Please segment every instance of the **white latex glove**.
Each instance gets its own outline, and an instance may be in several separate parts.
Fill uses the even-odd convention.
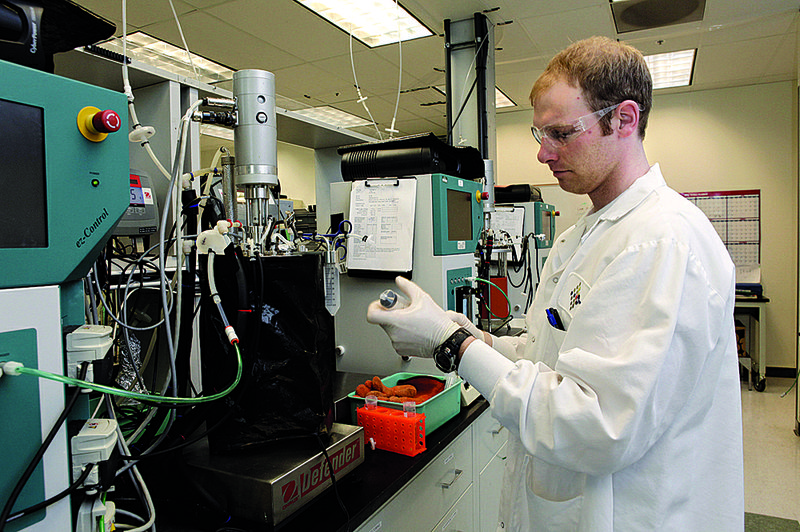
[[[449,318],[447,314],[435,303],[429,295],[413,282],[402,277],[397,277],[395,281],[400,291],[404,293],[409,301],[409,306],[397,309],[386,309],[376,300],[369,305],[367,312],[367,322],[380,325],[390,338],[394,349],[402,356],[410,356],[431,358],[436,348],[458,329],[459,325]]]
[[[483,331],[478,328],[475,324],[470,321],[468,317],[461,313],[449,310],[445,312],[449,318],[460,326],[464,328],[476,338],[482,341],[485,341],[485,336]]]

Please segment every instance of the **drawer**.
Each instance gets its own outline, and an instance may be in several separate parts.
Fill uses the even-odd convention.
[[[445,516],[431,532],[471,532],[477,530],[490,530],[488,529],[477,529],[474,525],[472,502],[473,492],[473,487],[471,485]]]
[[[496,530],[501,494],[501,490],[505,465],[506,449],[504,444],[498,452],[489,462],[480,474],[478,486],[480,501],[478,506],[479,512],[478,522],[476,524],[476,530],[485,531]]]
[[[391,499],[359,528],[357,532],[374,532],[391,530],[432,530],[471,485],[473,480],[472,431],[469,427]]]
[[[491,416],[490,410],[486,410],[473,424],[473,429],[475,445],[475,451],[477,472],[481,471],[489,461],[506,442],[508,438],[508,430],[499,423],[496,419]]]

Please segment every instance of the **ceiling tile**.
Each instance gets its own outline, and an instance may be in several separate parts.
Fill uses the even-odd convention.
[[[355,82],[353,74],[353,64],[355,68],[355,75],[363,95],[385,95],[397,92],[399,71],[397,66],[385,60],[380,55],[369,51],[354,54],[352,64],[349,55],[326,59],[316,62],[316,66],[341,80],[347,81],[338,87],[341,90],[351,91],[356,97]],[[403,88],[414,88],[418,85],[416,79],[405,76],[403,82]]]
[[[498,86],[502,89],[505,94],[515,102],[518,108],[531,108],[528,100],[531,89],[534,83],[543,70],[534,70],[525,74],[516,74],[508,76],[499,76],[496,81]]]
[[[697,48],[701,45],[702,35],[701,33],[694,32],[690,34],[666,36],[662,38],[656,39],[651,38],[626,41],[626,42],[640,51],[645,55],[657,54]]]
[[[266,2],[262,0],[237,0],[206,10],[210,13],[240,30],[267,41],[304,61],[313,61],[349,53],[349,35],[296,2],[289,0],[278,2]],[[365,47],[355,40],[354,48],[359,51]]]
[[[194,7],[203,9],[214,6],[232,2],[234,0],[182,0]]]
[[[96,14],[113,22],[117,25],[118,32],[121,32],[121,23],[122,17],[120,3],[118,2],[110,2],[107,0],[80,0],[77,3],[86,9]],[[129,9],[129,15],[133,15],[132,9]],[[130,20],[128,22],[130,25]]]
[[[142,28],[152,24],[164,21],[168,21],[175,25],[174,15],[168,2],[164,0],[138,0],[127,2],[127,16],[128,32],[133,28]],[[121,2],[116,2],[105,0],[81,0],[80,4],[87,8],[100,14],[100,9],[109,13],[118,26],[118,35],[122,30],[122,23]],[[179,0],[173,0],[173,5],[181,23],[183,26],[183,15],[196,9],[192,6]]]
[[[209,59],[219,62],[233,69],[258,68],[271,71],[301,63],[300,59],[248,34],[244,34],[239,30],[218,19],[200,11],[195,11],[182,17],[183,30],[190,50]],[[174,23],[162,22],[147,27],[143,30],[149,34],[178,46],[182,47],[180,36]]]
[[[433,88],[428,88],[419,91],[409,92],[401,94],[401,105],[419,117],[431,119],[437,119],[446,114],[445,96],[440,92]]]
[[[769,14],[788,12],[797,13],[798,5],[796,0],[707,0],[704,20],[710,24],[723,24],[763,17]]]
[[[306,102],[313,106],[330,103],[333,99],[338,97],[348,89],[352,87],[352,82],[338,76],[333,75],[315,64],[306,63],[274,70],[276,83],[276,92],[283,96],[291,98],[300,102]],[[349,97],[355,99],[355,93]],[[348,75],[346,70],[342,75]]]
[[[422,119],[402,120],[398,120],[395,127],[401,132],[395,136],[402,136],[419,133],[433,132],[436,135],[446,135],[446,121],[443,117],[441,120],[437,121],[421,118]]]
[[[594,7],[530,18],[520,19],[514,22],[521,25],[535,44],[542,50],[559,51],[573,42],[595,35],[605,35],[611,37],[616,35],[609,7],[605,5],[601,7]]]
[[[495,64],[511,61],[515,61],[538,56],[542,54],[543,50],[534,42],[521,24],[516,22],[509,24],[495,27],[495,47],[500,49],[495,51]]]
[[[727,24],[720,24],[710,27],[708,31],[703,34],[703,43],[708,45],[732,43],[752,39],[775,35],[780,35],[795,31],[796,12],[768,16],[749,21]]]
[[[797,39],[796,35],[792,34],[783,35],[782,42],[775,47],[774,55],[766,61],[764,76],[778,76],[783,79],[795,79],[797,67],[797,49],[796,45]]]
[[[783,41],[782,37],[770,37],[768,38],[751,40],[739,43],[730,43],[722,45],[704,46],[698,53],[696,61],[694,80],[698,85],[711,84],[732,83],[742,79],[748,79],[759,78],[766,70],[766,60],[772,57],[776,48]],[[742,69],[740,65],[748,65],[748,69]]]
[[[358,116],[366,120],[370,120],[370,113],[374,119],[378,124],[378,126],[381,131],[390,126],[392,117],[394,112],[394,102],[389,102],[379,98],[368,98],[365,102],[361,103],[354,100],[337,103],[334,107],[345,112]],[[366,102],[368,111],[363,107]]]
[[[444,20],[457,21],[472,18],[474,13],[484,11],[495,6],[498,2],[489,2],[478,0],[404,0],[401,5],[436,33],[444,34]]]
[[[434,69],[444,70],[445,64],[444,39],[438,35],[402,42],[402,60],[404,76],[407,74],[424,84],[433,84],[439,79],[444,79],[444,74]],[[388,63],[396,66],[400,64],[400,55],[399,46],[395,44],[364,51],[361,58],[369,54],[374,54],[382,58]]]
[[[496,14],[505,20],[512,20],[536,18],[561,13],[565,13],[573,11],[594,8],[601,8],[610,12],[610,9],[608,0],[575,0],[556,2],[549,0],[506,0],[499,3],[502,7]]]

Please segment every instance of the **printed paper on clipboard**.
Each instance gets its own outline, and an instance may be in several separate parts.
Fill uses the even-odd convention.
[[[508,235],[512,241],[515,249],[517,258],[521,261],[522,253],[522,243],[524,235],[525,207],[497,206],[496,211],[492,216],[492,229],[497,233],[504,233]],[[491,260],[498,260],[499,254],[498,250],[493,250]]]
[[[413,246],[416,188],[416,179],[380,179],[354,182],[351,191],[349,219],[353,226],[352,230],[354,234],[368,237],[366,242],[360,239],[352,239],[348,242],[347,257],[347,268],[354,270],[373,270],[399,272],[407,272],[412,271]]]

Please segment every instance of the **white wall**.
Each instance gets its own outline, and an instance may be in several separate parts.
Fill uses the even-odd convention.
[[[645,146],[650,162],[660,164],[668,184],[679,192],[754,189],[761,189],[761,230],[762,282],[765,294],[771,301],[767,306],[767,366],[795,368],[795,343],[797,239],[797,128],[794,97],[795,81],[768,84],[656,96],[647,131]],[[497,115],[498,158],[496,175],[499,184],[530,183],[542,186],[543,198],[563,213],[557,224],[563,229],[571,223],[589,206],[587,197],[570,195],[560,190],[547,168],[536,160],[537,146],[530,133],[532,109]]]

